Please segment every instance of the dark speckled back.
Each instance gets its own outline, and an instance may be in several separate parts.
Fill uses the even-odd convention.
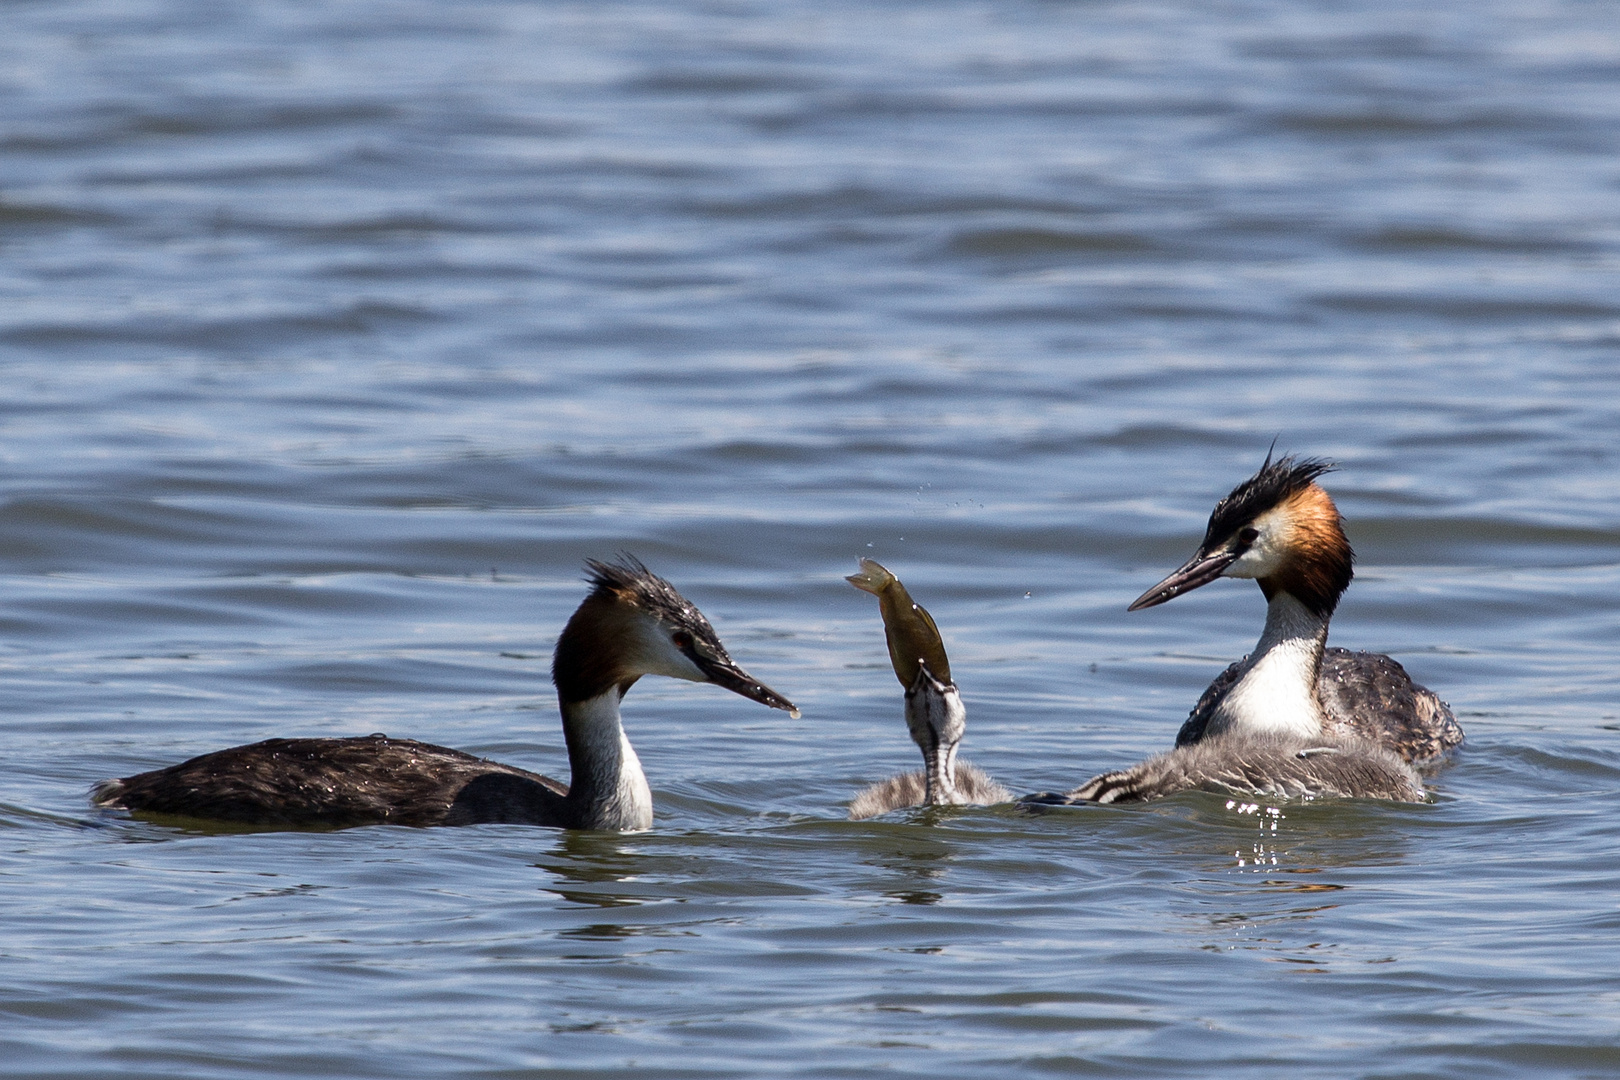
[[[548,778],[437,745],[373,735],[354,738],[277,738],[202,755],[173,766],[106,783],[95,794],[98,805],[146,814],[246,823],[269,828],[335,828],[385,823],[417,826],[522,820],[532,824],[554,824],[550,803],[560,803],[568,788]],[[462,803],[466,788],[495,775],[512,778],[502,803],[475,795]],[[523,806],[535,816],[516,819],[511,784],[524,786]],[[478,817],[480,809],[500,816]]]

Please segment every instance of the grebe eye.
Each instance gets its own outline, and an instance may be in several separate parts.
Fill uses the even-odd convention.
[[[1239,541],[1246,547],[1251,544],[1259,537],[1259,531],[1251,527],[1246,527],[1239,531],[1238,537]]]
[[[685,630],[675,631],[672,639],[675,645],[684,652],[690,652],[694,644],[694,640],[691,634]]]

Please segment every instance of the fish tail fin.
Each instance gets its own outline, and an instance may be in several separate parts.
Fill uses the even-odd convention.
[[[862,558],[860,562],[861,572],[846,577],[847,581],[857,588],[875,594],[879,594],[896,580],[895,576],[879,563],[869,558]]]

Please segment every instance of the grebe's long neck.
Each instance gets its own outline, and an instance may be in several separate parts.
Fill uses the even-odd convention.
[[[956,784],[956,760],[958,747],[965,731],[965,709],[955,682],[941,682],[934,677],[925,663],[919,663],[918,675],[905,695],[906,720],[913,738],[922,751],[925,761],[926,792],[923,805],[954,805],[961,801]]]
[[[1271,592],[1264,630],[1242,673],[1217,705],[1208,729],[1211,734],[1231,730],[1249,733],[1276,732],[1312,737],[1322,734],[1324,717],[1317,693],[1317,682],[1328,630],[1328,618],[1312,611],[1286,591]]]
[[[958,746],[954,744],[925,752],[926,797],[924,802],[928,805],[954,805],[958,799],[955,764]]]
[[[621,690],[614,685],[604,693],[582,701],[560,702],[566,743],[571,767],[571,780],[567,801],[579,814],[578,828],[629,831],[650,829],[652,822],[652,794],[638,758],[623,730],[620,715]]]

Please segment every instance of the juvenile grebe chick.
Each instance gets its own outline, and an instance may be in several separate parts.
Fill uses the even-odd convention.
[[[1285,733],[1307,740],[1323,738],[1342,743],[1358,740],[1388,749],[1410,763],[1432,761],[1462,741],[1463,733],[1448,706],[1429,690],[1413,682],[1399,663],[1386,655],[1325,648],[1329,620],[1353,576],[1353,554],[1333,499],[1314,481],[1332,466],[1323,460],[1287,457],[1272,463],[1269,453],[1261,469],[1215,505],[1199,550],[1184,565],[1129,605],[1132,611],[1159,605],[1223,576],[1256,579],[1269,604],[1265,626],[1254,652],[1220,674],[1196,703],[1176,740],[1178,748],[1221,733]]]
[[[1372,798],[1403,802],[1427,802],[1421,779],[1412,766],[1388,749],[1358,740],[1304,739],[1287,732],[1246,733],[1233,731],[1181,746],[1131,767],[1099,775],[1067,794],[1043,793],[1024,797],[1021,802],[1043,804],[1142,802],[1189,790],[1199,790],[1256,797],[1313,799],[1322,798]]]
[[[893,810],[918,806],[990,804],[1010,800],[1011,793],[976,768],[956,758],[966,725],[965,709],[951,676],[948,659],[938,629],[928,612],[913,601],[899,580],[875,560],[861,559],[861,572],[846,578],[852,585],[879,598],[891,664],[905,692],[905,715],[910,734],[923,753],[925,765],[922,771],[902,774],[864,789],[850,802],[849,819],[862,820]]]
[[[755,701],[798,714],[791,702],[751,677],[731,659],[704,615],[665,581],[628,554],[613,562],[587,561],[592,590],[571,617],[556,644],[552,673],[559,701],[571,772],[571,784],[439,746],[388,737],[275,739],[207,754],[173,766],[98,785],[91,798],[95,805],[143,814],[230,822],[277,828],[335,828],[385,823],[419,826],[503,823],[605,830],[643,831],[652,825],[652,796],[642,768],[620,722],[620,699],[641,676],[651,674],[716,684]]]

